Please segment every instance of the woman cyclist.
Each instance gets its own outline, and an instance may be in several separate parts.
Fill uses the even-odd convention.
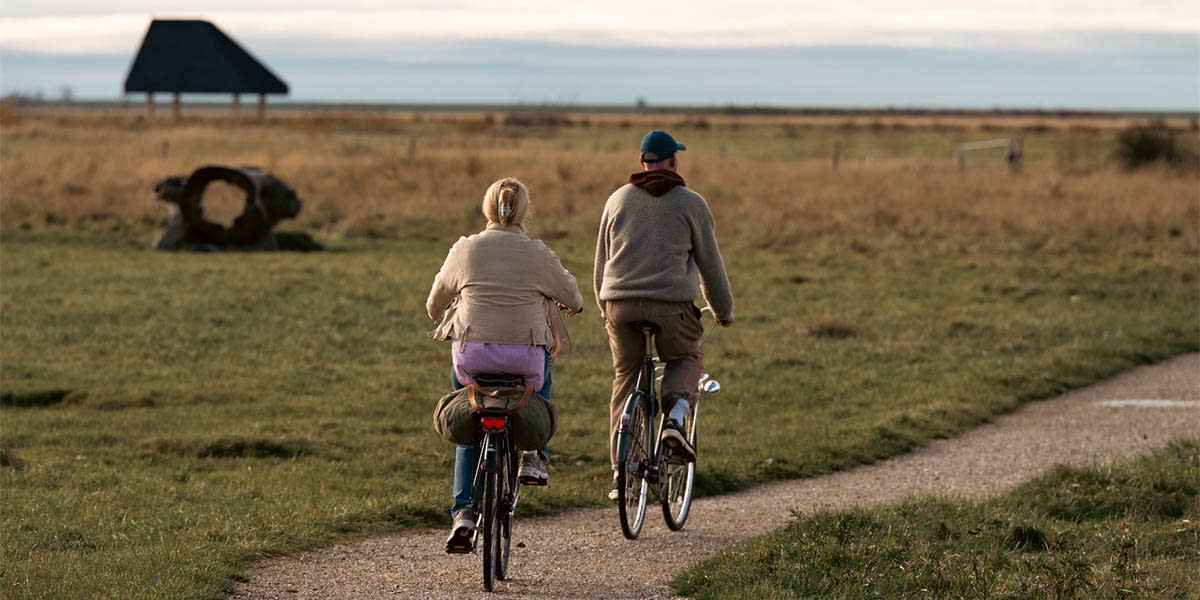
[[[507,373],[524,376],[525,384],[538,390],[543,397],[551,398],[551,358],[570,343],[557,306],[565,307],[570,315],[582,311],[582,298],[575,279],[562,265],[559,257],[541,241],[529,238],[522,227],[531,210],[527,187],[515,178],[504,178],[490,185],[483,198],[482,211],[488,222],[484,230],[456,241],[435,279],[427,301],[427,313],[440,325],[429,334],[436,340],[452,340],[452,384],[456,389],[473,382],[476,373]],[[452,527],[446,550],[451,553],[470,553],[476,518],[471,506],[474,495],[472,481],[478,450],[476,445],[458,445],[455,458]],[[523,453],[520,479],[525,484],[546,485],[545,449]]]

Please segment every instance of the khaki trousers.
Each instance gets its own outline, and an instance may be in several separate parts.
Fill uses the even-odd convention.
[[[700,319],[700,311],[690,302],[667,302],[647,300],[616,300],[605,302],[605,319],[615,374],[610,405],[610,459],[615,470],[616,459],[615,437],[626,400],[635,390],[640,369],[644,360],[645,342],[642,328],[645,323],[656,327],[655,346],[659,359],[666,363],[660,397],[662,410],[668,414],[678,398],[684,397],[695,403],[698,398],[698,382],[702,372],[702,357],[699,342],[703,329]]]

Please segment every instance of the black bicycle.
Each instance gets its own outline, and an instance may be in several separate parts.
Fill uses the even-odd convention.
[[[520,487],[518,483],[519,453],[510,436],[510,416],[522,409],[532,393],[532,388],[525,388],[521,376],[503,375],[476,375],[477,385],[468,396],[472,407],[478,415],[481,434],[479,458],[474,473],[472,489],[479,490],[482,483],[482,495],[477,494],[473,509],[482,519],[481,527],[477,527],[476,536],[482,531],[482,559],[484,589],[492,592],[495,580],[505,580],[509,564],[513,521],[520,496]]]
[[[618,508],[622,533],[629,539],[636,539],[644,523],[649,491],[653,487],[661,505],[665,523],[673,532],[682,529],[689,515],[692,502],[696,463],[671,459],[660,441],[664,415],[660,416],[657,431],[652,426],[659,404],[656,383],[662,379],[657,373],[664,367],[654,354],[654,328],[644,326],[645,355],[635,391],[626,402],[617,433],[617,474]],[[698,404],[693,403],[684,423],[684,430],[692,447],[696,449]],[[720,384],[705,373],[697,384],[702,397],[714,397],[720,390]],[[711,332],[711,328],[701,337],[701,345]],[[712,312],[706,307],[701,314]]]

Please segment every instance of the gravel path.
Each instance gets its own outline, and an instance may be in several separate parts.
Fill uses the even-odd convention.
[[[653,506],[639,540],[630,543],[621,536],[614,507],[571,510],[553,517],[517,519],[510,580],[498,583],[495,595],[482,592],[479,555],[448,556],[442,552],[445,532],[439,529],[385,536],[266,561],[254,569],[248,582],[239,585],[233,598],[305,599],[444,598],[508,597],[513,598],[671,598],[665,585],[676,572],[737,542],[786,525],[793,507],[803,511],[887,503],[913,495],[932,494],[981,498],[1001,493],[1058,463],[1084,464],[1124,459],[1143,454],[1182,436],[1200,436],[1200,354],[1190,354],[1156,365],[1137,368],[1112,379],[1050,400],[1030,404],[955,438],[936,442],[907,455],[825,476],[763,485],[737,494],[698,500],[684,532],[669,533]]]

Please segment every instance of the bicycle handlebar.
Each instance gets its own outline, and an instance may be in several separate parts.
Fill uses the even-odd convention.
[[[712,331],[716,329],[714,321],[713,326],[708,327],[703,333],[699,341],[698,345],[702,346],[707,338],[711,335]],[[704,314],[713,315],[713,311],[710,306],[706,306],[700,310],[702,318]]]

